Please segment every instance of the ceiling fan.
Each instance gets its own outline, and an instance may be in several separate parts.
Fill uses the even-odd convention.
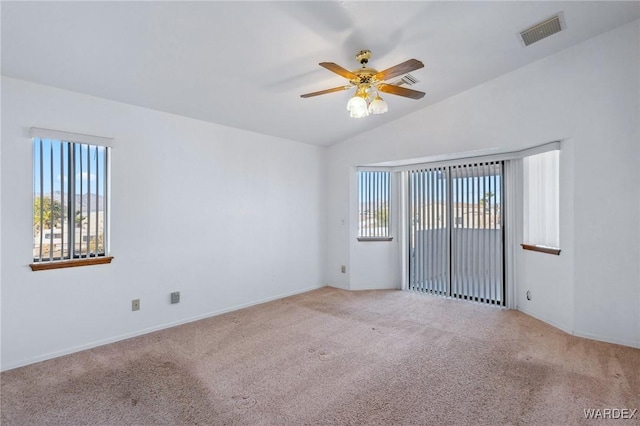
[[[356,88],[355,94],[349,101],[347,107],[352,118],[359,118],[374,114],[381,114],[388,111],[387,103],[379,96],[380,92],[401,96],[413,99],[421,99],[426,93],[399,86],[404,82],[390,84],[386,81],[424,67],[423,63],[415,59],[411,59],[381,71],[366,67],[372,53],[368,50],[361,50],[355,57],[363,67],[350,71],[332,62],[321,62],[319,65],[349,80],[349,84],[306,94],[300,96],[306,98]]]

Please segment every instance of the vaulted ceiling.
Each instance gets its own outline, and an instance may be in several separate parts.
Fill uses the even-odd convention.
[[[411,113],[611,29],[640,18],[640,2],[522,1],[513,2],[345,1],[176,2],[2,2],[2,75],[16,78],[305,143],[328,146]],[[346,84],[343,78],[317,65],[322,61],[334,62],[349,70],[360,67],[353,55],[364,48],[373,51],[369,66],[381,70],[411,58],[420,59],[426,67],[410,73],[419,81],[410,88],[426,92],[426,96],[418,101],[387,94],[389,113],[358,119],[350,119],[346,106],[352,90],[303,99],[298,95]],[[564,12],[566,30],[525,48],[517,33],[559,12]]]

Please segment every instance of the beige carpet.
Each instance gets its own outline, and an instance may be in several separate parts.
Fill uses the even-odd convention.
[[[326,288],[2,373],[1,378],[1,419],[3,425],[326,425],[516,424],[552,425],[597,424],[602,421],[585,419],[584,409],[640,409],[640,350],[573,337],[521,313],[474,304],[397,291],[351,292]],[[618,424],[640,424],[640,412],[634,418]]]

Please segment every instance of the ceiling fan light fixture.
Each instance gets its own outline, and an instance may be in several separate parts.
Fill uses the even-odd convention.
[[[358,93],[357,93],[348,101],[347,108],[350,112],[350,118],[361,118],[365,117],[369,115],[368,106],[365,98]]]
[[[375,97],[375,98],[370,104],[368,109],[369,113],[374,114],[382,114],[388,112],[388,105],[379,95]]]
[[[366,109],[367,108],[367,104],[365,99],[357,95],[354,95],[348,102],[347,107],[347,111],[351,111],[364,108]]]
[[[368,106],[365,99],[355,96],[350,100],[351,108],[349,109],[351,118],[361,118],[365,117],[369,115]],[[355,102],[351,103],[352,99]]]
[[[369,114],[366,108],[365,110],[351,111],[350,114],[350,118],[363,118],[368,116]]]
[[[353,97],[348,101],[347,108],[350,112],[350,118],[361,118],[366,117],[370,114],[368,101],[369,97],[369,92],[371,88],[370,84],[359,84]]]

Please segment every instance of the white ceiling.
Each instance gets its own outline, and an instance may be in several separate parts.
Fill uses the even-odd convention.
[[[8,76],[310,144],[330,145],[399,118],[606,31],[640,18],[640,2],[582,2],[578,1],[514,2],[438,2],[434,1],[392,2],[343,1],[235,2],[1,2],[2,74]],[[359,68],[353,55],[364,48],[373,51],[369,66],[382,70],[413,57],[422,61],[426,67],[411,73],[420,82],[410,88],[426,92],[426,96],[418,101],[386,94],[390,110],[387,114],[352,120],[345,109],[351,90],[305,99],[298,95],[345,84],[347,80],[317,65],[323,61],[334,62],[348,69]],[[525,48],[516,33],[563,10],[567,30]]]

